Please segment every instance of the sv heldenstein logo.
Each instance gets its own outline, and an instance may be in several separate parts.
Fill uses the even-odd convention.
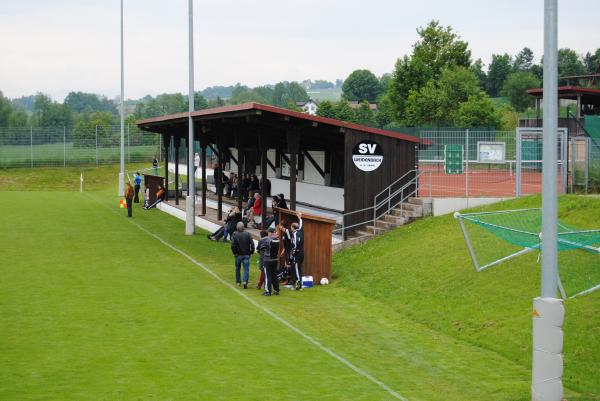
[[[363,171],[372,171],[378,168],[383,163],[383,151],[381,147],[376,141],[366,140],[359,143],[353,148],[352,159],[357,168]]]

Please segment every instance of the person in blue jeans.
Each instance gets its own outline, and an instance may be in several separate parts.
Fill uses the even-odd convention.
[[[231,249],[235,259],[235,274],[236,284],[241,287],[242,283],[242,280],[240,276],[240,270],[243,265],[243,288],[248,289],[249,274],[250,258],[255,250],[254,242],[250,234],[246,231],[244,231],[244,225],[241,221],[236,224],[236,231],[233,233],[231,243]]]

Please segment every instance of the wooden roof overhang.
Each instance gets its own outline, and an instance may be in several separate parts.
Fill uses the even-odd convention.
[[[298,137],[301,147],[305,149],[330,149],[334,148],[343,149],[344,133],[349,130],[396,138],[400,140],[418,143],[419,139],[409,135],[323,117],[315,116],[282,108],[252,102],[236,105],[200,110],[192,113],[196,138],[204,138],[211,143],[221,142],[225,146],[235,147],[235,136],[242,137],[246,147],[257,141],[259,137],[267,141],[271,147],[285,148],[290,134]],[[165,116],[143,119],[136,122],[139,128],[146,131],[170,135],[180,138],[188,138],[188,113],[184,112]]]
[[[600,104],[600,89],[583,87],[573,86],[559,86],[558,89],[558,95],[560,99],[565,99],[576,100],[580,96],[582,103],[587,104]],[[538,98],[543,98],[543,88],[537,88],[533,89],[528,89],[527,93]]]

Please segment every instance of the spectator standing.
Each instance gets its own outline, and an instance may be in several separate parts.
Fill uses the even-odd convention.
[[[265,282],[264,252],[266,248],[265,248],[264,244],[269,241],[268,234],[267,230],[261,230],[260,233],[261,240],[259,240],[256,250],[256,252],[260,254],[259,258],[258,265],[260,273],[259,279],[257,283],[256,288],[260,290],[263,286]]]
[[[133,188],[130,182],[126,182],[125,194],[127,209],[127,215],[128,217],[132,217],[132,202],[134,197],[134,193]]]
[[[199,168],[200,164],[200,157],[198,153],[199,152],[195,152],[194,157],[194,173],[196,173],[196,170]]]
[[[253,240],[250,234],[246,231],[244,231],[244,226],[242,222],[237,222],[236,231],[232,237],[231,248],[232,252],[235,257],[235,273],[236,283],[239,287],[242,283],[240,275],[240,270],[243,265],[243,288],[247,290],[247,286],[249,278],[249,272],[250,256],[254,253],[255,249]]]
[[[261,295],[266,296],[271,296],[272,294],[279,295],[279,282],[277,276],[277,269],[279,253],[279,237],[274,228],[268,229],[268,235],[269,236],[259,242],[259,251],[263,257],[263,261],[265,276],[265,292]]]
[[[154,155],[152,164],[153,166],[154,175],[157,176],[158,176],[158,169],[159,163],[157,158],[156,155]]]
[[[134,203],[139,203],[139,193],[141,186],[142,178],[139,172],[135,172],[134,183]]]
[[[298,211],[297,215],[299,221],[291,224],[291,245],[292,243],[291,261],[296,277],[295,290],[300,290],[302,287],[302,265],[304,257],[304,238],[302,214]]]
[[[144,195],[144,201],[143,208],[147,208],[149,206],[150,196],[150,191],[148,186],[145,186]]]

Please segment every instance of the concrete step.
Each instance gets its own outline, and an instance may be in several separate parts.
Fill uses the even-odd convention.
[[[422,206],[423,213],[424,217],[426,215],[431,215],[432,213],[432,205],[433,199],[428,197],[423,197],[425,198],[409,198],[408,201],[410,203],[420,205]]]
[[[402,203],[402,209],[405,210],[411,211],[422,214],[423,208],[421,205],[411,203],[407,202],[403,202],[405,203]]]
[[[396,225],[396,223],[395,222],[391,222],[384,220],[377,220],[375,226],[382,229],[387,230],[394,228]]]
[[[387,231],[387,229],[371,225],[369,225],[365,227],[366,231],[374,235],[378,235],[383,233]]]
[[[362,237],[372,237],[373,235],[373,233],[366,230],[366,229],[364,230],[358,230],[356,231],[356,235]]]

